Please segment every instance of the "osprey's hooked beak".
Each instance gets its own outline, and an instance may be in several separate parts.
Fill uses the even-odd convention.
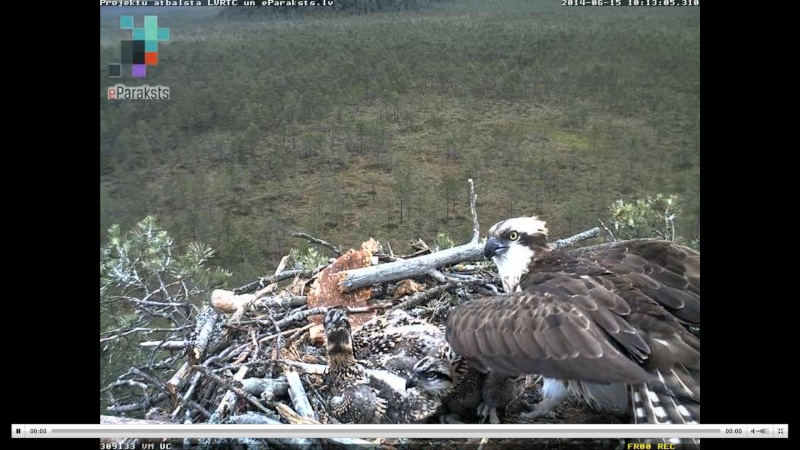
[[[503,252],[509,248],[507,244],[503,242],[499,239],[495,237],[490,237],[485,244],[484,253],[485,258],[490,259],[496,256],[499,256]]]
[[[418,382],[418,381],[417,377],[411,377],[406,379],[405,389],[407,390],[416,386],[417,386]]]

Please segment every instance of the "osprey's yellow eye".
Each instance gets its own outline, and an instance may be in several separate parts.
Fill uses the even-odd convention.
[[[509,239],[512,241],[515,241],[519,239],[519,235],[516,231],[512,231],[509,235]]]

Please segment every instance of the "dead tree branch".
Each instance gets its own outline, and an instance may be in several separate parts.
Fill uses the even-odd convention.
[[[167,350],[182,350],[190,345],[190,341],[147,341],[139,344],[142,347],[149,348],[156,347],[160,349]]]
[[[472,218],[473,224],[473,233],[472,238],[470,242],[475,243],[480,240],[480,231],[478,218],[477,213],[476,204],[477,196],[475,192],[473,180],[470,178],[468,180],[470,192],[469,202],[470,206],[470,210]]]
[[[441,267],[455,264],[466,261],[484,260],[483,251],[484,243],[477,241],[418,257],[364,268],[341,272],[346,275],[340,285],[342,291],[346,292],[374,284],[394,281],[421,276]],[[599,228],[596,227],[568,238],[556,240],[551,244],[556,248],[562,248],[599,235]]]
[[[599,227],[595,227],[567,238],[557,240],[552,243],[553,247],[557,248],[561,248],[565,247],[570,246],[578,242],[599,236],[600,231]]]
[[[247,401],[260,410],[268,414],[271,412],[263,406],[260,401],[242,389],[237,387],[215,374],[211,370],[206,367],[200,366],[194,366],[193,368],[199,371],[219,384]],[[239,373],[246,372],[246,367],[242,367]],[[220,403],[220,407],[227,403],[223,401]],[[217,412],[221,412],[218,407]],[[243,377],[243,373],[240,378],[241,380]]]
[[[217,325],[221,322],[222,316],[212,308],[206,306],[199,316],[197,322],[197,328],[198,332],[195,341],[187,352],[189,362],[193,364],[203,360],[204,355],[211,342],[219,335],[219,329]]]
[[[296,321],[304,320],[311,316],[316,315],[322,315],[327,313],[327,307],[318,307],[309,309],[298,311],[288,315],[284,318],[276,322],[276,323],[279,328],[283,328],[288,325]]]
[[[253,292],[266,287],[271,284],[298,276],[302,278],[310,278],[315,275],[315,271],[293,270],[289,270],[280,273],[280,274],[267,277],[263,277],[256,281],[247,284],[238,288],[234,289],[234,294],[238,295],[241,294]]]
[[[431,270],[465,261],[483,259],[483,242],[473,242],[418,257],[354,270],[344,271],[344,278],[340,285],[342,291],[347,292],[375,284],[388,282],[420,276]]]
[[[253,425],[261,424],[270,425],[277,425],[282,424],[281,422],[258,413],[252,412],[230,416],[226,423],[236,424]],[[270,445],[285,450],[296,449],[309,449],[314,447],[314,439],[302,438],[277,438],[268,440]]]
[[[307,301],[307,296],[265,296],[259,297],[258,294],[237,294],[233,291],[218,289],[212,292],[211,301],[212,306],[217,310],[222,312],[235,314],[230,321],[236,321],[236,318],[240,317],[246,312],[250,310],[261,311],[268,311],[273,308],[290,309],[305,305]]]
[[[276,379],[266,378],[245,378],[241,380],[244,391],[253,396],[260,396],[265,393],[266,398],[274,398],[287,396],[289,391],[289,384],[284,376]]]
[[[392,309],[410,309],[436,296],[440,295],[450,289],[458,286],[458,283],[451,283],[453,282],[437,286],[433,288],[407,296],[403,297],[400,303],[399,303]]]
[[[285,373],[289,388],[289,395],[296,410],[301,416],[318,421],[318,418],[310,403],[298,373],[294,371],[286,371]]]
[[[294,232],[290,234],[293,237],[302,238],[314,244],[320,245],[327,248],[333,252],[337,257],[341,256],[341,249],[326,241],[321,239],[316,238],[306,233],[300,232]]]

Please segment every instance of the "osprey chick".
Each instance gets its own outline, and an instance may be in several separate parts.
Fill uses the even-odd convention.
[[[361,424],[378,423],[423,423],[431,417],[438,415],[443,408],[441,398],[414,390],[406,390],[406,379],[381,367],[372,369],[355,358],[352,331],[345,309],[330,309],[324,318],[324,324],[329,367],[325,381],[331,394],[329,408],[332,416],[340,422]]]

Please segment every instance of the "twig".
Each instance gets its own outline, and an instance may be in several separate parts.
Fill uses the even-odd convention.
[[[250,403],[260,410],[268,414],[270,413],[269,410],[264,407],[259,400],[249,394],[242,389],[235,386],[215,374],[208,368],[201,365],[196,365],[192,367],[198,370],[208,377],[227,389]]]
[[[376,310],[382,310],[389,309],[393,306],[391,302],[382,302],[384,303],[379,303],[368,306],[360,307],[346,307],[348,314],[353,314],[368,313],[372,312]]]
[[[281,350],[282,346],[281,339],[282,335],[281,326],[279,326],[271,316],[268,318],[273,325],[275,329],[275,338],[272,347],[272,354],[273,364],[270,366],[269,373],[274,373],[277,368],[279,363],[282,358]]]
[[[316,388],[313,383],[309,381],[309,377],[307,373],[303,379],[305,382],[304,386],[313,394],[308,398],[312,401],[312,406],[316,412],[320,422],[325,423],[330,423],[330,416],[326,407],[326,402],[323,397]]]
[[[195,372],[190,383],[189,387],[185,393],[181,398],[185,401],[190,402],[196,388],[201,378],[202,374],[198,372]],[[171,418],[175,419],[180,411],[181,406],[178,406],[171,414]]]
[[[169,395],[168,387],[163,382],[140,370],[133,368],[134,373],[150,382],[150,384],[156,387]],[[210,413],[204,408],[200,405],[195,402],[185,399],[181,397],[177,397],[180,402],[182,403],[185,408],[197,410],[206,417],[210,417]]]
[[[260,290],[255,293],[255,298],[257,299],[274,292],[277,287],[277,282],[268,285],[264,288]],[[275,277],[283,272],[290,257],[289,255],[284,255],[281,259],[274,273]]]
[[[241,380],[243,390],[249,394],[255,396],[259,396],[266,392],[270,392],[268,397],[272,398],[280,396],[287,396],[289,385],[285,377],[275,379],[269,378],[245,378]]]
[[[231,408],[231,407],[235,402],[236,393],[229,389],[225,394],[215,410],[214,415],[220,416]],[[242,366],[233,377],[233,381],[241,381],[244,377],[249,369],[250,368],[246,366]]]
[[[477,196],[475,192],[473,180],[470,178],[468,180],[470,191],[470,195],[469,200],[470,208],[473,224],[473,233],[472,238],[470,242],[475,243],[480,240],[480,234],[479,223],[477,214],[476,203]]]
[[[292,323],[292,322],[304,320],[311,316],[316,315],[322,315],[327,313],[328,307],[316,307],[310,309],[298,311],[288,315],[276,323],[279,328],[282,328],[287,325]]]
[[[193,326],[189,325],[179,327],[171,328],[153,328],[139,327],[127,330],[114,335],[99,339],[101,344],[102,343],[138,332],[142,332],[148,334],[155,332],[167,332],[171,333],[179,331],[186,329],[193,328]]]
[[[157,347],[164,350],[180,350],[184,349],[190,345],[190,341],[147,341],[145,342],[141,342],[139,345],[146,348],[151,347]]]
[[[448,282],[448,280],[443,273],[435,269],[431,269],[426,272],[427,276],[428,275],[436,281],[440,283],[444,283]]]
[[[604,223],[602,220],[598,220],[601,224],[610,237],[612,241],[616,241],[616,239],[613,233]]]
[[[446,284],[437,286],[433,288],[410,295],[401,298],[401,302],[391,309],[409,309],[416,306],[433,297],[441,294],[458,285],[458,283],[451,282]]]
[[[312,243],[320,245],[325,247],[331,250],[337,257],[341,255],[341,250],[330,243],[324,240],[316,238],[306,233],[300,232],[294,232],[290,234],[293,237],[303,238]]]
[[[316,364],[312,364],[289,360],[280,361],[286,365],[300,369],[303,373],[314,374],[325,374],[328,369],[328,365]]]
[[[276,283],[297,276],[304,278],[311,278],[315,273],[315,271],[293,270],[289,270],[276,275],[267,277],[263,277],[256,281],[247,284],[238,288],[234,289],[234,294],[238,295],[240,294],[249,293],[264,288],[270,284]]]
[[[299,375],[296,371],[285,371],[286,378],[289,386],[289,395],[296,410],[301,416],[318,421],[317,415],[311,406]]]
[[[313,322],[312,324],[308,324],[298,329],[292,329],[286,330],[270,335],[264,337],[259,339],[259,343],[265,343],[272,340],[279,336],[283,336],[289,334],[300,332],[307,330],[314,326]]]
[[[275,403],[274,407],[277,412],[287,421],[292,424],[309,424],[316,425],[321,424],[317,420],[302,416],[298,414],[293,410],[289,406],[282,403]]]
[[[289,309],[299,307],[305,305],[307,302],[307,296],[272,296],[270,297],[262,297],[254,301],[253,306],[258,309],[278,308]]]
[[[477,282],[482,281],[487,283],[487,279],[477,277],[472,275],[468,275],[455,273],[446,272],[443,274],[447,279],[447,281],[458,281]]]
[[[243,414],[235,415],[229,417],[227,423],[237,424],[254,425],[266,424],[273,425],[282,425],[282,422],[255,412],[248,412]],[[314,448],[313,444],[315,440],[306,438],[274,438],[269,440],[270,446],[274,445],[279,448],[290,449],[307,449]],[[247,448],[262,448],[259,446],[255,446]]]

